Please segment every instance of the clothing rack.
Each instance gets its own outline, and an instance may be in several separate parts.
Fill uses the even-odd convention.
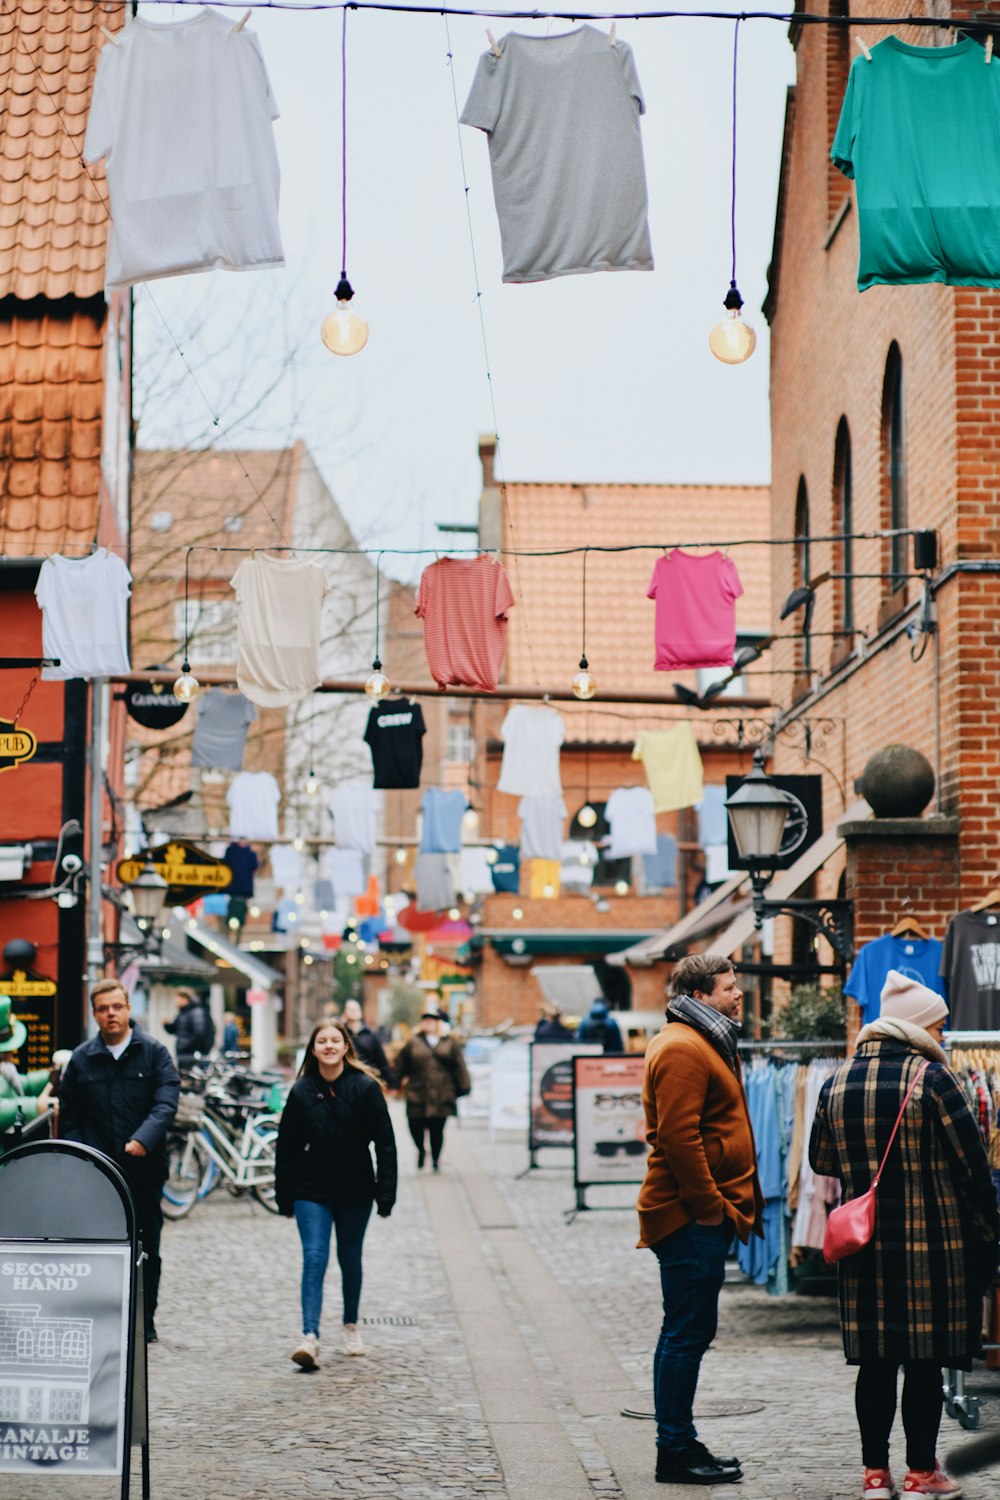
[[[847,1041],[821,1040],[787,1040],[773,1039],[762,1041],[741,1041],[737,1044],[739,1053],[747,1052],[764,1054],[782,1052],[818,1051],[827,1056],[846,1055]]]

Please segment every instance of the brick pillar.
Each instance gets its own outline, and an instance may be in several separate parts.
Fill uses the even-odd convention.
[[[934,816],[925,818],[877,819],[844,822],[837,827],[846,847],[846,896],[854,901],[855,949],[891,930],[905,910],[912,913],[932,937],[944,938],[949,920],[960,905],[959,819]],[[857,1005],[851,1001],[848,1013],[848,1036],[851,1043],[856,1035],[859,1021]]]

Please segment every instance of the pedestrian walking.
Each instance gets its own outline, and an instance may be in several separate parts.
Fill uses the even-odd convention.
[[[649,1152],[646,1175],[639,1194],[640,1246],[652,1249],[659,1263],[664,1314],[653,1365],[657,1452],[655,1478],[658,1483],[719,1484],[739,1480],[743,1474],[736,1457],[716,1457],[698,1440],[692,1411],[701,1360],[716,1334],[719,1294],[725,1279],[725,1264],[734,1233],[744,1242],[760,1230],[763,1201],[757,1174],[755,1149],[737,1052],[742,996],[729,958],[699,953],[680,960],[673,973],[664,1026],[650,1044],[646,1055],[643,1097]]]
[[[155,1318],[161,1269],[160,1244],[162,1225],[161,1194],[168,1170],[166,1137],[177,1110],[180,1088],[178,1073],[165,1046],[133,1025],[129,998],[117,979],[99,980],[91,990],[91,1007],[99,1034],[75,1048],[58,1085],[60,1137],[94,1147],[115,1162],[126,1177],[132,1192],[143,1249],[145,1332],[147,1342],[156,1342]]]
[[[185,1070],[190,1069],[199,1056],[208,1056],[215,1042],[215,1026],[203,997],[187,989],[178,989],[175,995],[177,1010],[173,1019],[164,1023],[164,1029],[175,1037],[177,1068]]]
[[[598,998],[592,1004],[587,1014],[579,1025],[576,1039],[581,1042],[590,1043],[599,1043],[606,1054],[618,1054],[625,1050],[619,1026],[610,1014],[607,1002],[602,998]]]
[[[571,1042],[575,1040],[574,1032],[564,1024],[559,1007],[554,1003],[546,999],[541,1002],[539,1009],[539,1015],[534,1034],[534,1041],[539,1042]]]
[[[386,1088],[394,1088],[394,1077],[378,1034],[365,1023],[361,1004],[356,1000],[350,999],[345,1002],[343,1010],[343,1018],[351,1032],[352,1043],[356,1057],[377,1072]]]
[[[997,1271],[998,1210],[984,1144],[957,1077],[949,1070],[941,1044],[947,1008],[939,994],[891,969],[882,990],[880,1019],[860,1031],[856,1053],[824,1083],[812,1128],[809,1157],[815,1172],[840,1178],[845,1201],[870,1190],[898,1118],[900,1122],[878,1185],[873,1236],[867,1244],[839,1262],[840,1313],[846,1362],[857,1366],[856,1409],[861,1434],[864,1500],[889,1500],[897,1493],[890,1469],[889,1441],[896,1410],[898,1371],[903,1368],[902,1415],[906,1441],[906,1495],[956,1497],[962,1490],[942,1472],[935,1452],[942,1407],[941,1366],[969,1369],[980,1335],[983,1294]]]
[[[395,1060],[396,1073],[405,1096],[408,1128],[418,1153],[417,1166],[422,1170],[426,1161],[425,1139],[429,1141],[433,1171],[438,1173],[447,1119],[457,1114],[457,1099],[471,1092],[471,1084],[461,1045],[453,1034],[442,1037],[440,1016],[437,1010],[427,1009],[421,1017],[419,1028],[401,1050]]]
[[[280,1121],[276,1153],[276,1198],[280,1213],[296,1220],[303,1251],[301,1291],[303,1337],[290,1358],[305,1371],[318,1368],[323,1289],[333,1232],[342,1282],[344,1353],[357,1356],[366,1353],[358,1328],[364,1238],[374,1203],[381,1218],[389,1218],[396,1199],[397,1167],[395,1140],[383,1090],[374,1072],[355,1056],[350,1030],[343,1021],[322,1020],[311,1033],[297,1079],[288,1096]],[[374,1144],[376,1164],[370,1155]]]

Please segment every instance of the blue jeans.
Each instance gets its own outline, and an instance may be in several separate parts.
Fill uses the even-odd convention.
[[[341,1269],[343,1301],[343,1324],[357,1324],[362,1282],[362,1246],[372,1207],[371,1203],[334,1208],[308,1200],[295,1200],[294,1211],[303,1251],[303,1264],[301,1289],[303,1332],[319,1335],[324,1279],[329,1259],[331,1231],[336,1228],[337,1257]]]
[[[654,1358],[653,1375],[658,1448],[678,1452],[697,1437],[692,1415],[701,1359],[717,1332],[718,1296],[725,1279],[725,1262],[733,1231],[729,1220],[718,1226],[703,1226],[692,1221],[651,1247],[659,1260],[664,1316]]]

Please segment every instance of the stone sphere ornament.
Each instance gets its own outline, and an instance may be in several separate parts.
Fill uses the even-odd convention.
[[[862,793],[877,818],[913,818],[921,816],[933,797],[935,786],[935,776],[931,764],[922,753],[905,745],[892,744],[875,753],[865,765],[861,780]]]

